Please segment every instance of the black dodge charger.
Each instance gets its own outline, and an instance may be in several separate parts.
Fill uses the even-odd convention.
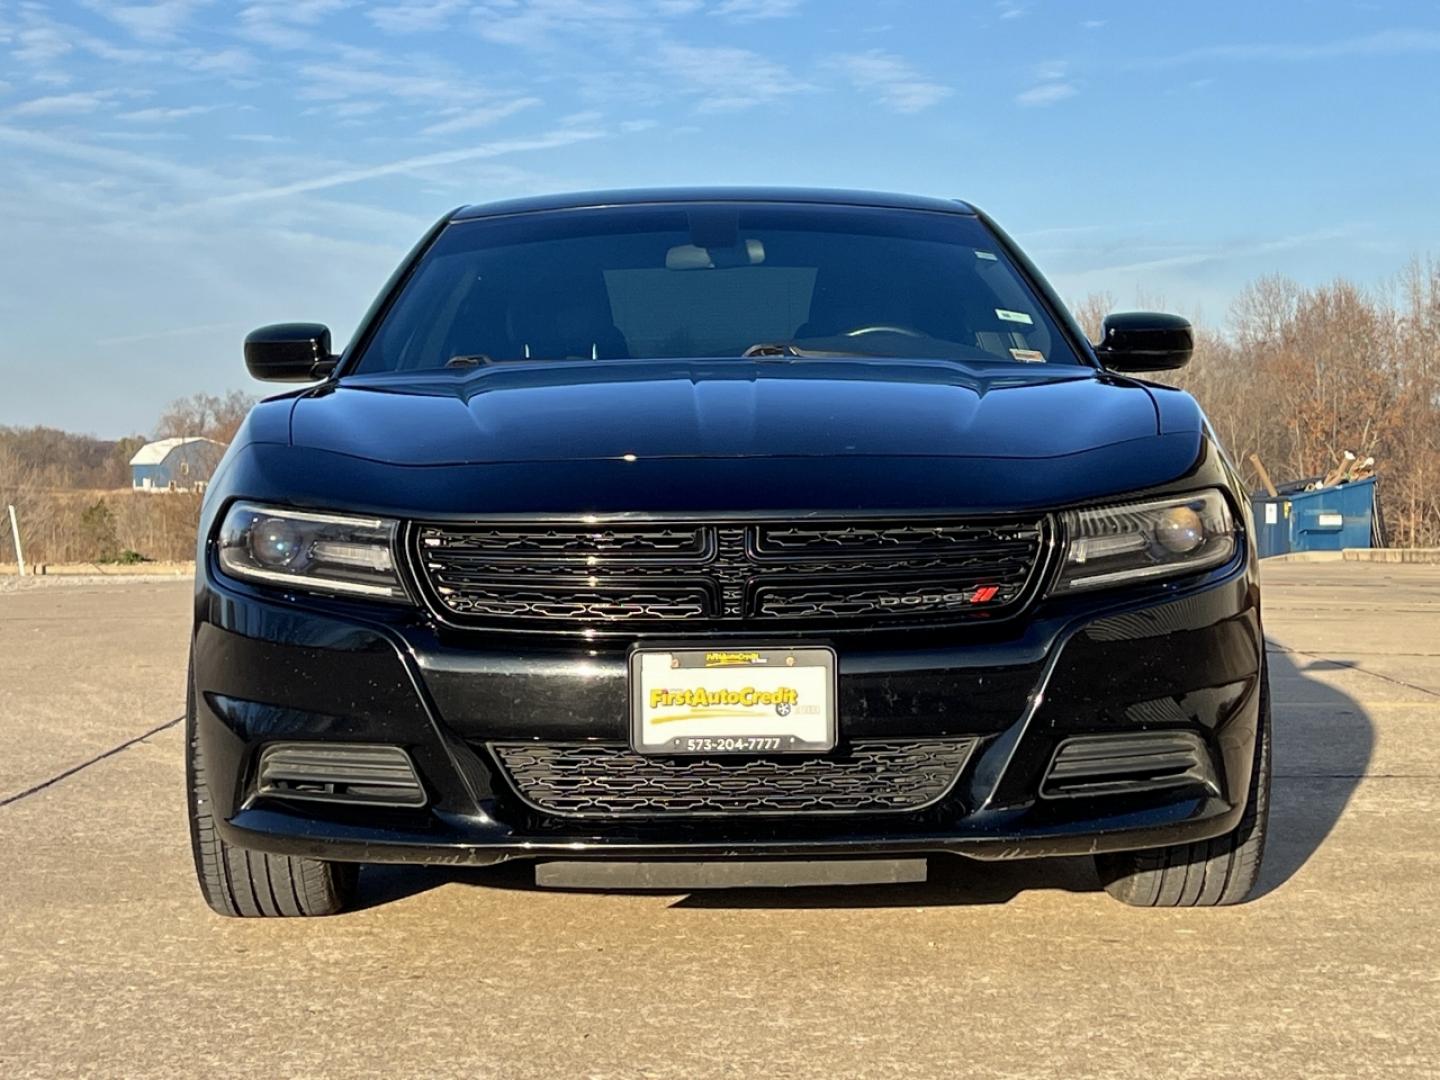
[[[1161,314],[1113,314],[1093,346],[1033,265],[986,215],[961,202],[855,192],[747,189],[638,191],[543,198],[458,209],[441,220],[406,258],[338,357],[323,325],[269,325],[246,338],[245,359],[255,377],[308,384],[255,407],[208,488],[200,531],[187,738],[191,839],[201,890],[216,912],[246,916],[321,915],[344,908],[362,863],[484,864],[532,859],[541,884],[741,884],[915,880],[937,854],[984,860],[1090,853],[1106,889],[1128,903],[1157,906],[1234,904],[1255,886],[1264,842],[1270,771],[1270,724],[1256,572],[1244,490],[1193,398],[1129,374],[1181,367],[1193,348],[1189,324]]]

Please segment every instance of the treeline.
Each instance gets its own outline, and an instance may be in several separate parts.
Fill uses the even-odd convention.
[[[0,488],[20,486],[64,490],[105,490],[131,487],[129,460],[139,448],[151,440],[185,436],[202,436],[228,444],[256,399],[238,390],[222,395],[198,394],[172,401],[163,412],[152,436],[132,435],[112,441],[46,427],[0,427]]]
[[[142,436],[131,436],[116,440],[104,440],[46,427],[0,427],[0,490],[21,486],[59,490],[88,489],[103,490],[130,486],[129,458],[149,440]]]
[[[1257,455],[1277,483],[1320,477],[1341,462],[1344,451],[1375,459],[1383,519],[1389,546],[1440,547],[1440,263],[1416,260],[1386,286],[1368,290],[1342,279],[1313,289],[1281,277],[1266,277],[1252,284],[1236,299],[1224,330],[1200,327],[1196,355],[1189,368],[1157,380],[1179,384],[1199,398],[1219,435],[1255,491],[1262,485],[1250,455]],[[1095,340],[1103,314],[1118,307],[1110,296],[1093,294],[1077,305],[1077,316]]]
[[[198,394],[169,403],[151,436],[134,435],[111,441],[43,427],[0,427],[0,513],[6,504],[15,504],[21,523],[25,557],[31,563],[171,561],[192,559],[201,497],[196,493],[133,493],[129,460],[140,447],[153,439],[197,435],[229,443],[255,399],[235,390],[223,396]],[[8,522],[0,530],[0,563],[15,560]]]

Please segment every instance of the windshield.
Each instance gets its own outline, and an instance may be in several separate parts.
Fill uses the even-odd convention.
[[[981,223],[969,215],[840,206],[717,203],[566,210],[463,221],[447,226],[410,278],[351,372],[409,371],[523,360],[847,356],[950,358],[991,363],[1080,363],[1031,290]]]

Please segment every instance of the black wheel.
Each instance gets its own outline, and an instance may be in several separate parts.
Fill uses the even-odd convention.
[[[1259,729],[1246,807],[1241,822],[1233,832],[1208,840],[1149,850],[1098,855],[1095,860],[1100,880],[1110,895],[1130,905],[1150,907],[1221,906],[1244,902],[1258,879],[1264,851],[1271,787],[1271,717],[1268,673],[1262,672]]]
[[[211,814],[202,753],[197,739],[192,668],[188,676],[186,723],[188,814],[193,857],[200,890],[213,911],[230,917],[283,917],[331,915],[342,911],[353,896],[358,872],[356,865],[252,851],[229,844],[218,835]]]

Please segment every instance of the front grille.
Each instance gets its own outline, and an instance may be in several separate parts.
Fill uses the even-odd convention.
[[[975,745],[974,738],[856,741],[845,750],[813,757],[730,758],[724,757],[668,758],[640,755],[622,744],[490,743],[490,749],[519,796],[533,809],[566,817],[648,817],[796,814],[855,814],[916,811],[938,802],[953,786]]]
[[[605,628],[671,628],[681,621],[716,628],[885,625],[992,617],[1014,611],[1026,603],[1036,584],[1049,527],[1045,518],[1005,520],[938,520],[644,524],[418,524],[411,529],[411,555],[422,589],[434,610],[448,621],[470,625]]]

